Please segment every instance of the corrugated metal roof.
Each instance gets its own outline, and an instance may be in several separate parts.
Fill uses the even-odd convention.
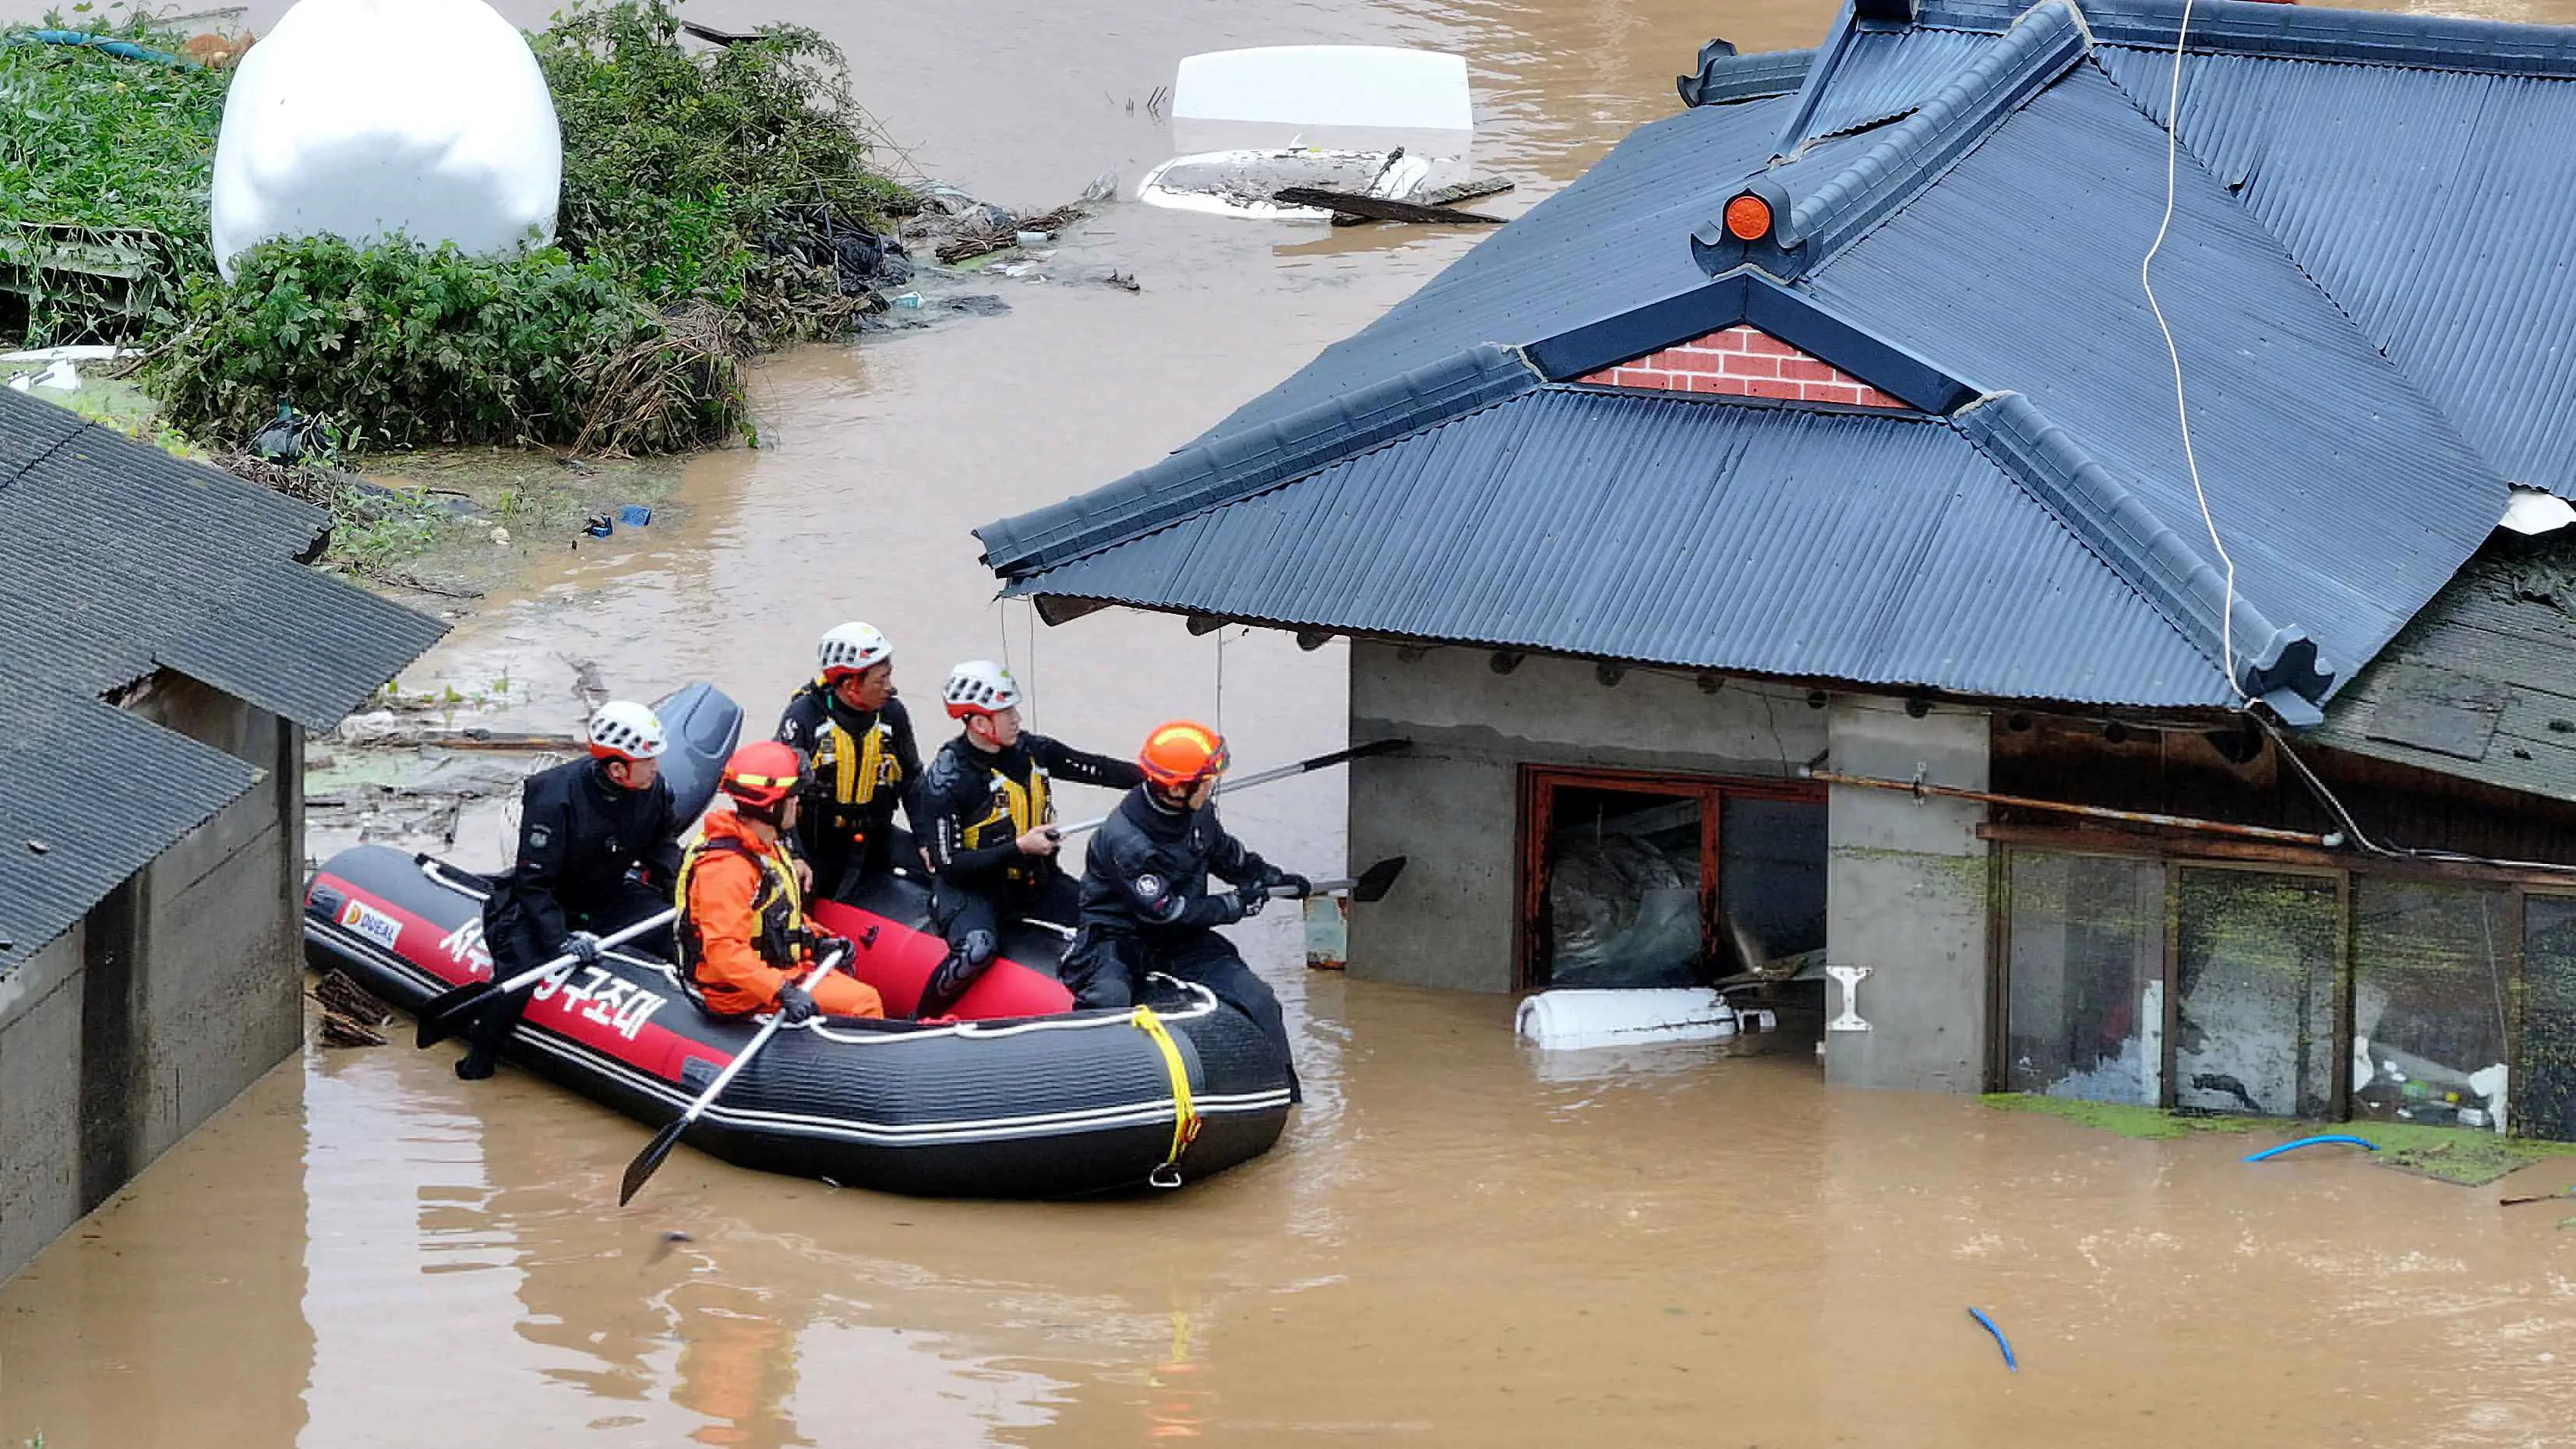
[[[1953,431],[1935,421],[1553,387],[1506,402],[1014,584],[1012,590],[1196,610],[1279,623],[1597,655],[1707,669],[1829,677],[1993,695],[2173,706],[2217,704],[2229,696],[2216,671],[2159,613]]]
[[[2274,233],[2360,329],[2445,409],[2460,431],[2507,477],[2576,497],[2576,288],[2569,281],[2576,224],[2576,148],[2549,141],[2576,131],[2576,84],[2553,80],[2215,56],[2193,56],[2184,67],[2181,138],[2250,213]],[[2133,101],[2162,124],[2171,82],[2170,54],[2104,46],[2097,58]]]
[[[35,398],[0,389],[0,803],[0,860],[0,935],[18,943],[0,954],[0,975],[60,934],[108,890],[251,784],[251,768],[100,703],[102,695],[166,667],[311,728],[327,728],[435,641],[446,626],[293,561],[313,544],[326,516],[302,504],[107,431]],[[24,834],[54,848],[19,862]]]
[[[1780,97],[1736,104],[1701,106],[1640,128],[1574,183],[1501,228],[1363,331],[1326,349],[1310,364],[1209,431],[1213,437],[1309,407],[1325,398],[1449,358],[1483,343],[1524,343],[1706,285],[1689,252],[1689,233],[1732,193],[1737,181],[1766,162],[1790,101]]]
[[[2333,704],[2314,740],[2344,750],[2467,777],[2509,789],[2576,801],[2576,685],[2568,661],[2576,656],[2576,535],[2563,532],[2532,540],[2501,533],[2388,647]]]
[[[1839,21],[1799,98],[1709,107],[1642,130],[1584,180],[1479,247],[1406,303],[1219,426],[1212,439],[1487,343],[1550,355],[1597,336],[1630,356],[1683,338],[1647,334],[1709,307],[1737,258],[1786,280],[1796,313],[1772,319],[1830,363],[1843,352],[2022,400],[1983,412],[1993,462],[2208,655],[2223,627],[2294,716],[2377,652],[2486,537],[2505,502],[2504,478],[2474,444],[2560,468],[2576,387],[2547,341],[2576,319],[2576,193],[2559,159],[2452,157],[2461,184],[2548,195],[2480,202],[2436,255],[2402,256],[2405,216],[2385,194],[2459,145],[2481,101],[2504,117],[2471,139],[2494,153],[2566,88],[2454,74],[2479,67],[2576,77],[2576,31],[2202,0],[2192,45],[2210,51],[2207,153],[2222,159],[2220,180],[2186,158],[2157,281],[2185,361],[2201,473],[2226,550],[2209,541],[2175,421],[2169,362],[2135,270],[2163,210],[2165,134],[2109,75],[2140,85],[2137,55],[2105,47],[2084,64],[2088,35],[2159,40],[2181,16],[2173,0],[2102,0],[2084,8],[1928,0],[1912,29]],[[1255,578],[1282,600],[1305,599],[1230,519],[1274,516],[1311,487],[1270,489],[1047,574],[1043,590],[1270,619]],[[1480,611],[1392,593],[1351,588],[1337,618],[1353,629],[1412,634],[1430,617],[1479,642],[1522,629],[1507,599]],[[1987,654],[1891,665],[1885,677],[2016,677],[2021,616],[2002,604],[1985,621]],[[1710,240],[1709,218],[1748,185],[1793,219],[1756,247]],[[1772,165],[1761,145],[1893,107],[1917,84],[1933,92],[1898,124],[1808,144],[1794,161]],[[1548,615],[1570,653],[1616,654],[1644,636],[1579,612]],[[2205,694],[2161,676],[2116,684],[2089,672],[2056,697],[2142,700]],[[2333,56],[2340,36],[2356,57],[2433,67],[2405,73],[2277,58]],[[1787,673],[1820,676],[1845,654],[1810,639]],[[2510,334],[2503,365],[2475,371],[2481,330]],[[1615,558],[1552,535],[1546,545],[1615,575]],[[1697,225],[1702,275],[1683,270],[1672,240]],[[2348,271],[2361,325],[2324,294]],[[2550,300],[2510,318],[2490,313],[2535,290]],[[1344,578],[1308,544],[1293,567]],[[2412,133],[2416,89],[2431,95],[2423,134]],[[2517,243],[2517,255],[2490,266],[2494,237]],[[1136,532],[1083,532],[1086,549]],[[2490,392],[2457,402],[2481,375]]]
[[[1811,68],[1805,86],[1817,101],[1783,151],[1790,151],[1800,144],[1865,128],[1909,114],[1992,48],[1994,37],[1982,33],[1857,28],[1829,75]]]
[[[96,903],[177,839],[252,787],[259,777],[252,766],[91,698],[36,681],[16,677],[0,690],[0,862],[0,977],[4,977],[78,922]]]
[[[1793,229],[1804,242],[1801,268],[1822,264],[1927,189],[2001,123],[2081,60],[2088,40],[2076,11],[2066,0],[2043,0],[1971,62],[1917,112],[1901,123],[1865,138],[1869,144],[1840,169],[1794,191]]]
[[[2193,0],[2188,45],[2194,51],[2364,64],[2412,69],[2565,77],[2576,74],[2576,28],[2502,22],[2438,15],[2226,0]],[[2089,31],[2103,44],[2170,48],[2179,30],[2185,0],[2093,0],[2084,7]],[[1917,21],[1923,27],[1994,31],[2005,29],[2027,8],[2026,0],[1918,0]]]
[[[1311,407],[1193,445],[1104,489],[978,529],[990,567],[1017,572],[1062,561],[1107,543],[1303,475],[1341,456],[1377,445],[1537,387],[1541,379],[1512,352],[1483,346],[1324,401]]]
[[[2158,291],[2183,353],[2202,483],[2237,570],[2236,587],[2279,624],[2306,630],[2347,678],[2432,596],[2488,534],[2505,506],[2506,487],[2431,404],[2334,309],[2271,236],[2202,171],[2183,169],[2173,228],[2157,264]],[[2176,427],[2169,360],[2136,271],[2163,208],[2164,137],[2097,70],[2079,68],[1992,133],[1983,145],[1898,216],[1799,284],[1832,309],[1962,375],[2022,392],[2126,481],[2158,518],[2215,567]]]

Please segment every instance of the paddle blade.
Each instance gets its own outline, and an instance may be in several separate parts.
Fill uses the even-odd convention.
[[[690,1117],[683,1115],[662,1128],[630,1164],[623,1177],[619,1201],[621,1207],[626,1206],[668,1157],[689,1125]]]
[[[457,1027],[474,1013],[495,990],[490,981],[473,981],[450,989],[435,997],[421,1009],[418,1017],[417,1046],[425,1050],[446,1039]]]
[[[1395,857],[1380,861],[1361,874],[1353,888],[1351,897],[1355,902],[1370,903],[1383,899],[1408,863],[1408,857]]]

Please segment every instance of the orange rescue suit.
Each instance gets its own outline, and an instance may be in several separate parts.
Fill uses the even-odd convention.
[[[703,840],[690,848],[679,873],[681,959],[711,1010],[727,1016],[769,1010],[783,986],[811,969],[813,959],[791,858],[777,842],[761,840],[738,814],[721,807],[705,816]],[[835,971],[807,985],[818,1008],[829,1015],[883,1017],[883,1002],[874,987]]]

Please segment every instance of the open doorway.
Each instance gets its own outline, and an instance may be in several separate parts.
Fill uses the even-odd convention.
[[[1522,987],[1648,988],[1702,985],[1823,948],[1825,927],[1826,807],[1822,789],[1779,782],[1621,771],[1532,768],[1523,768],[1520,854],[1523,904],[1518,976]]]

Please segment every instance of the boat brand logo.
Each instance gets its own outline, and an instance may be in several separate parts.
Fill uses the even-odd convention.
[[[576,985],[568,974],[546,978],[533,992],[533,999],[542,1002],[560,996],[564,1013],[615,1029],[626,1041],[635,1039],[646,1022],[666,1004],[667,998],[632,982],[619,978],[602,966],[585,967]]]
[[[338,916],[341,925],[389,950],[396,950],[401,932],[400,921],[352,897],[345,905]]]
[[[488,975],[492,972],[493,960],[485,943],[482,917],[477,913],[441,939],[440,946],[454,962],[466,965],[476,972]]]

